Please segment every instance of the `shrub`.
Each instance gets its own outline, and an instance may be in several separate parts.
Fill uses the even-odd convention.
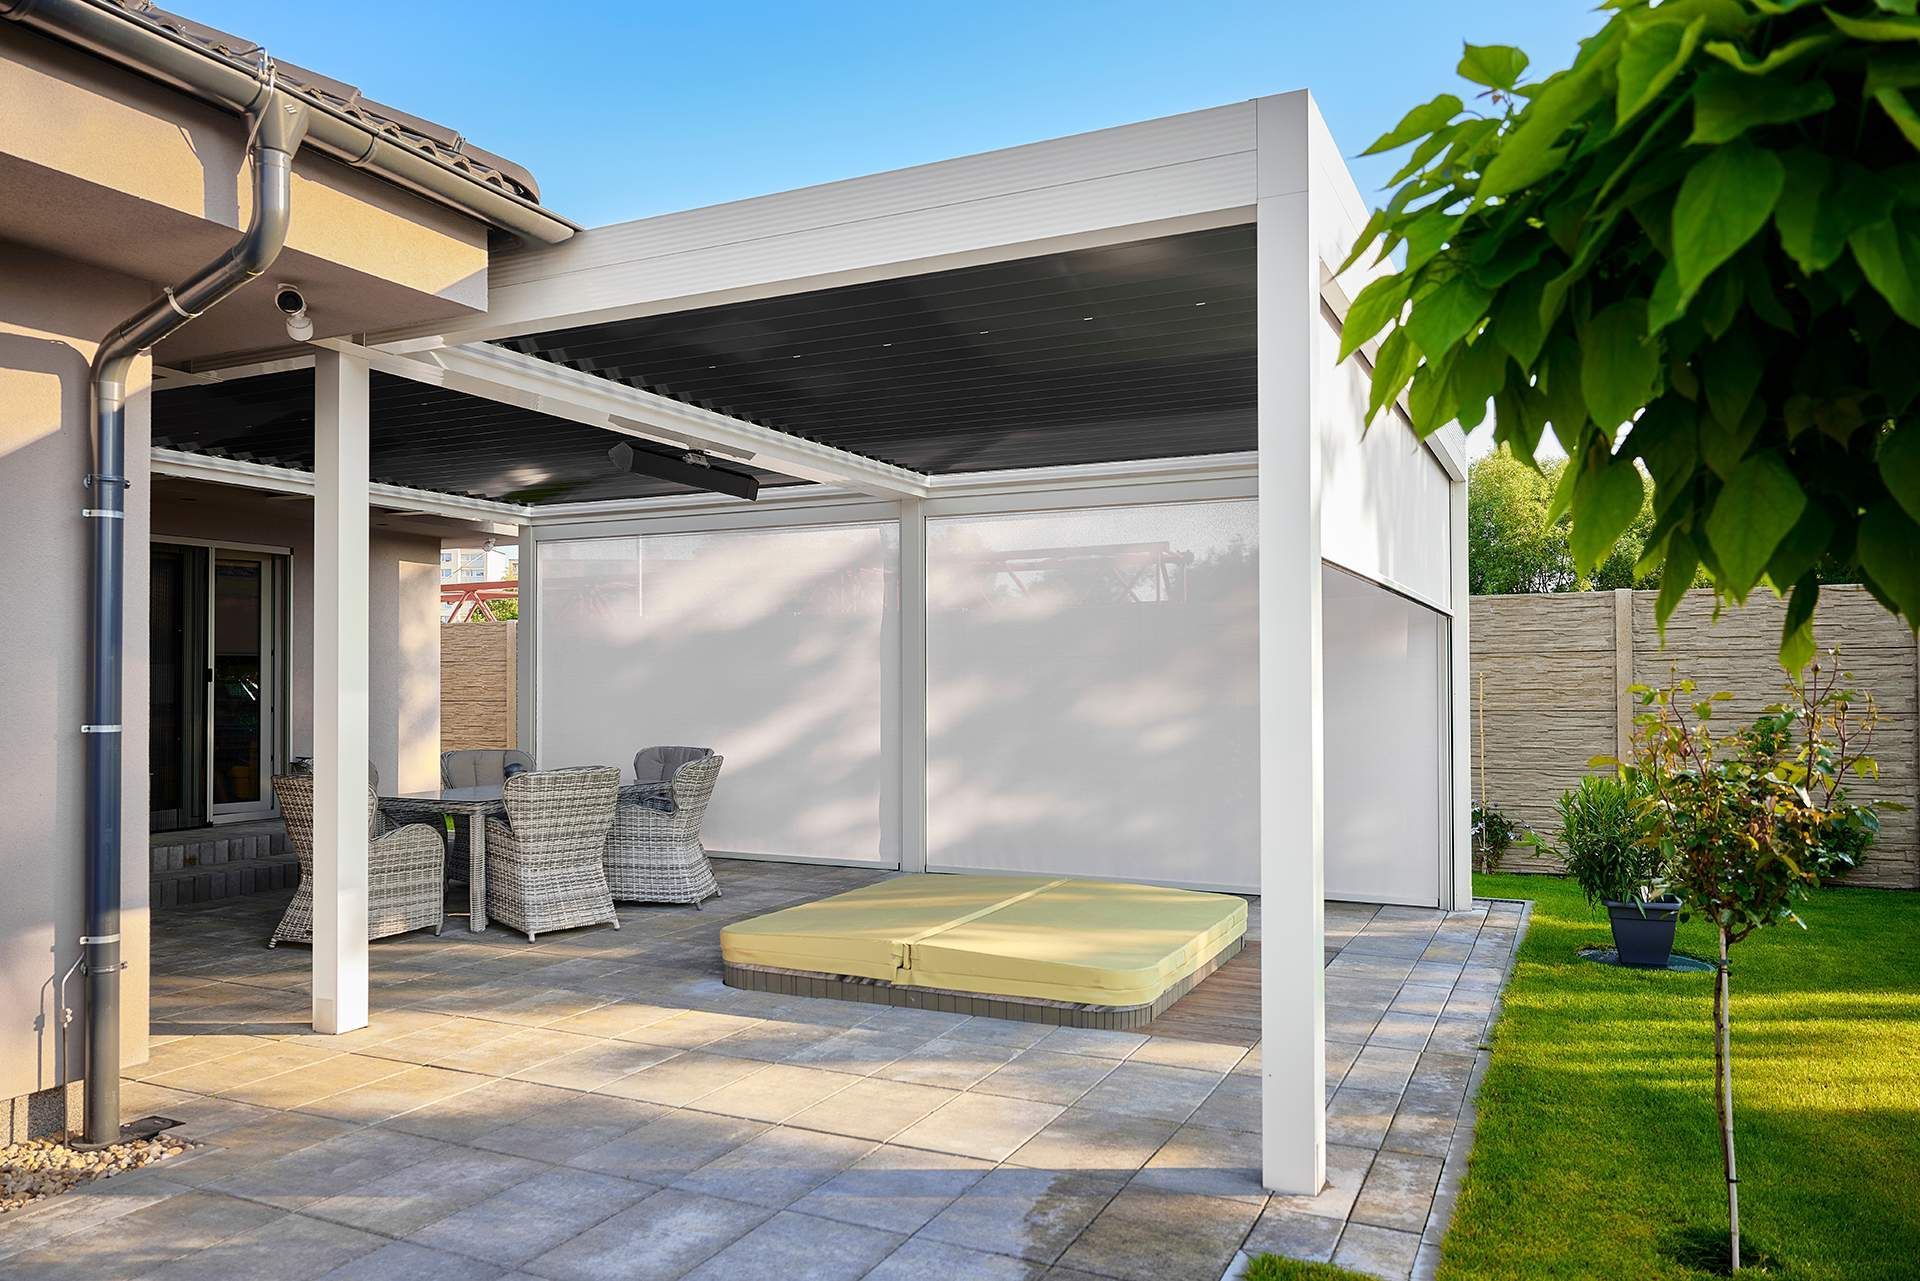
[[[1645,839],[1653,811],[1648,789],[1629,771],[1610,775],[1585,777],[1577,788],[1563,792],[1556,802],[1561,820],[1559,853],[1571,878],[1580,886],[1590,904],[1606,901],[1626,902],[1664,897],[1664,877],[1660,849]]]
[[[1481,873],[1496,873],[1520,831],[1519,826],[1498,809],[1489,805],[1476,804],[1472,811],[1472,842],[1475,870]]]

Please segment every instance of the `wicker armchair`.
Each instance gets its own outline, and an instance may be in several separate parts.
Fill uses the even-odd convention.
[[[466,787],[504,784],[509,767],[517,773],[536,769],[533,756],[517,749],[464,749],[442,753],[440,759],[441,782],[444,787]],[[470,844],[468,825],[473,820],[463,816],[449,823],[447,842],[447,870],[450,881],[465,884],[469,878]]]
[[[429,825],[413,824],[382,832],[375,791],[368,787],[368,939],[377,939],[430,927],[438,934],[444,922],[444,848],[439,833]],[[272,781],[289,836],[298,856],[301,875],[297,890],[267,945],[274,946],[283,940],[311,943],[313,908],[313,779],[311,775],[280,775]]]
[[[666,788],[640,786],[625,789],[605,846],[605,867],[612,896],[615,900],[699,904],[721,893],[700,838],[700,827],[725,758],[704,749],[648,749],[652,752],[699,751],[676,767]],[[637,757],[636,772],[646,763]]]
[[[536,767],[534,759],[529,753],[515,749],[467,749],[442,753],[440,759],[442,786],[463,787],[498,785],[504,783],[509,767],[517,767],[516,772],[532,772]]]
[[[618,798],[619,770],[611,766],[596,766],[523,773],[507,779],[503,787],[507,820],[489,819],[486,831],[486,898],[489,915],[526,934],[530,942],[541,932],[607,922],[619,929],[602,857]]]

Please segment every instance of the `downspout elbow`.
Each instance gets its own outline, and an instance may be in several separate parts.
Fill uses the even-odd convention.
[[[310,111],[303,102],[273,91],[253,122],[252,188],[253,206],[248,228],[231,249],[118,326],[101,343],[92,362],[92,377],[103,407],[124,404],[126,378],[136,357],[263,273],[274,263],[284,246],[290,224],[292,158],[306,134]]]

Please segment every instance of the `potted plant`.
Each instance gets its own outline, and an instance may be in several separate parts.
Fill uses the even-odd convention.
[[[1652,811],[1652,795],[1633,773],[1621,771],[1611,775],[1589,776],[1557,799],[1561,822],[1560,854],[1567,871],[1580,886],[1589,903],[1606,905],[1619,964],[1664,969],[1669,962],[1681,904],[1666,891],[1660,849],[1646,838]]]

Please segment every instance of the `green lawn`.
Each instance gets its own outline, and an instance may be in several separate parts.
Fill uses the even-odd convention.
[[[1725,1232],[1725,1202],[1712,1098],[1711,975],[1624,971],[1580,961],[1574,949],[1608,941],[1604,914],[1588,909],[1576,887],[1555,877],[1476,876],[1478,894],[1535,900],[1531,921],[1494,1036],[1494,1054],[1478,1100],[1479,1128],[1468,1176],[1442,1255],[1441,1281],[1560,1278],[1697,1278],[1710,1275],[1683,1262],[1688,1234]],[[1816,1281],[1920,1277],[1920,894],[1830,888],[1817,894],[1806,909],[1807,931],[1789,925],[1756,935],[1735,949],[1732,981],[1736,1119],[1744,1238],[1774,1259],[1764,1275]],[[1678,950],[1711,956],[1710,934],[1697,923],[1682,927]]]

